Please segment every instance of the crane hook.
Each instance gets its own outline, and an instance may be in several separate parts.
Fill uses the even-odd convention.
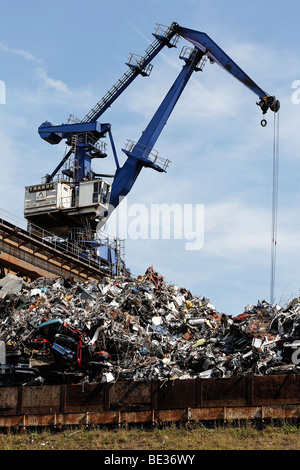
[[[261,120],[261,125],[262,127],[266,127],[267,123],[266,119],[262,119],[264,120]]]

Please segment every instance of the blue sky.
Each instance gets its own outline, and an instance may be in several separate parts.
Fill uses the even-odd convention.
[[[0,147],[1,163],[0,208],[23,218],[24,186],[38,183],[45,174],[52,172],[63,156],[64,146],[51,146],[40,139],[37,129],[46,119],[56,124],[65,123],[70,113],[81,119],[127,70],[126,63],[131,52],[142,56],[151,41],[157,23],[168,26],[174,21],[185,27],[205,32],[262,88],[281,101],[280,120],[278,234],[275,294],[275,301],[282,304],[299,293],[300,274],[299,161],[299,129],[300,105],[291,100],[297,91],[291,84],[300,79],[299,28],[300,4],[298,0],[266,0],[248,2],[232,0],[152,0],[146,1],[54,0],[50,3],[32,0],[8,2],[1,0],[0,79],[6,86],[6,101],[0,104]],[[128,197],[127,204],[195,204],[204,205],[204,244],[202,249],[189,251],[185,247],[186,240],[128,239],[126,243],[126,261],[134,274],[141,274],[152,264],[168,281],[187,288],[195,294],[210,298],[218,311],[235,315],[241,313],[247,305],[270,297],[273,114],[267,113],[268,125],[265,129],[260,126],[261,115],[256,96],[218,66],[207,64],[203,73],[194,74],[155,146],[161,156],[173,161],[166,175],[145,168]],[[139,77],[101,118],[104,123],[110,121],[120,161],[126,158],[121,151],[127,139],[137,140],[171,86],[182,66],[178,56],[182,46],[190,44],[181,39],[177,49],[165,50],[154,60],[150,78]],[[105,172],[114,170],[113,159],[111,155],[100,169]]]

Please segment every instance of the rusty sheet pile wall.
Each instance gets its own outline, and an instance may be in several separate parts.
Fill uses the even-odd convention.
[[[21,427],[42,426],[88,425],[107,424],[118,425],[128,423],[147,423],[151,424],[173,422],[192,422],[212,420],[223,421],[249,419],[261,420],[268,419],[300,419],[300,375],[288,375],[253,377],[233,377],[225,379],[211,379],[179,380],[163,382],[119,382],[111,384],[60,385],[39,387],[10,387],[0,388],[0,427],[16,426]]]

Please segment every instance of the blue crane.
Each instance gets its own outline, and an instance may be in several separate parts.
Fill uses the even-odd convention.
[[[253,92],[259,99],[256,104],[260,107],[264,116],[269,109],[276,113],[281,106],[278,100],[264,91],[205,33],[182,27],[175,22],[165,29],[159,25],[154,33],[155,41],[148,47],[143,58],[132,54],[127,64],[129,69],[122,77],[83,119],[59,125],[54,125],[46,120],[38,129],[41,138],[52,144],[59,144],[63,139],[70,148],[52,173],[46,175],[44,183],[54,190],[52,184],[60,171],[72,190],[69,194],[70,203],[62,207],[57,204],[52,210],[49,205],[43,208],[43,202],[40,203],[39,209],[34,208],[26,211],[25,203],[25,217],[37,225],[55,228],[61,224],[66,228],[73,225],[78,227],[87,221],[94,230],[100,218],[105,218],[116,208],[122,199],[129,193],[143,168],[151,168],[159,172],[166,172],[170,162],[160,158],[153,148],[176,104],[193,73],[202,69],[206,60],[216,63]],[[152,68],[151,62],[165,46],[169,48],[176,47],[180,37],[191,43],[191,47],[184,47],[180,55],[184,62],[182,69],[146,128],[137,142],[129,141],[123,150],[127,158],[124,164],[120,166],[111,130],[111,124],[97,121],[114,102],[138,76],[149,76]],[[100,140],[108,135],[116,168],[114,175],[95,174],[92,169],[92,160],[96,158],[107,158],[107,151]],[[90,188],[92,201],[82,197],[80,204],[80,194],[86,194],[88,181],[91,183]],[[62,169],[71,159],[74,165]],[[112,178],[112,183],[104,182],[103,177]],[[263,118],[262,126],[267,122]]]

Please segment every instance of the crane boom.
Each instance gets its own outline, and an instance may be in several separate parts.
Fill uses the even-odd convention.
[[[270,107],[275,113],[279,110],[280,102],[274,98],[276,97],[271,96],[263,90],[239,67],[216,43],[205,33],[178,26],[177,29],[177,34],[181,36],[193,44],[197,48],[202,51],[210,60],[217,63],[241,82],[260,98],[260,101],[257,103],[262,109],[264,115]]]
[[[151,152],[168,119],[183,91],[191,76],[204,54],[202,51],[194,51],[184,58],[186,62],[177,78],[168,93],[139,139],[137,143],[131,146],[130,150],[123,150],[128,157],[123,167],[117,170],[112,186],[111,197],[110,201],[113,207],[117,207],[120,200],[126,196],[131,189],[139,174],[144,165],[159,171],[165,171],[167,164],[163,167],[158,164],[157,159],[151,160]]]

